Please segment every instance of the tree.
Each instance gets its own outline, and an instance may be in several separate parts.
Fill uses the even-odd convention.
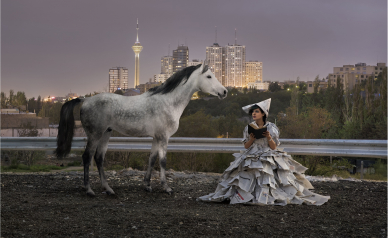
[[[299,96],[299,91],[298,86],[296,86],[291,88],[291,96],[290,107],[295,108],[296,111],[296,115],[298,115],[299,107],[299,101],[300,103]],[[300,84],[299,83],[299,77],[297,77],[296,85]]]
[[[117,90],[113,93],[120,95],[123,95],[124,94],[122,90]]]
[[[307,92],[307,84],[304,82],[300,82],[298,86],[299,87],[299,91],[305,92],[306,90]]]
[[[9,101],[10,105],[14,106],[14,92],[11,88],[9,95]]]
[[[213,126],[212,125],[211,115],[206,115],[202,110],[197,112],[196,113],[180,119],[179,127],[177,132],[176,132],[174,136],[179,137],[213,137],[213,138],[217,137],[217,132]]]
[[[5,93],[3,92],[1,92],[1,108],[7,108],[8,98],[7,98]]]
[[[210,94],[209,93],[205,93],[201,91],[198,91],[197,94],[198,98],[210,97],[209,96]]]
[[[221,116],[213,120],[213,129],[214,127],[217,131],[219,137],[227,138],[241,138],[243,130],[247,123],[242,122],[238,120],[236,116],[232,114],[232,115]]]
[[[269,89],[267,89],[271,92],[276,92],[281,90],[281,86],[276,82],[271,82],[269,86]]]
[[[14,95],[14,106],[16,106],[19,110],[20,111],[22,107],[27,105],[27,100],[24,92],[18,91],[16,95],[15,97]]]
[[[302,139],[317,139],[324,138],[329,130],[333,127],[335,127],[335,123],[332,119],[330,113],[326,110],[322,108],[313,107],[309,108],[305,111],[297,115],[295,106],[286,109],[286,114],[282,113],[282,112],[278,114],[278,125],[283,138]]]
[[[20,128],[20,129],[17,130],[18,132],[19,137],[36,137],[41,136],[42,133],[38,133],[40,132],[30,123],[32,122],[27,122],[29,123],[22,124]]]
[[[36,102],[36,109],[35,107],[36,111],[37,116],[38,115],[42,107],[42,103],[41,96],[39,95]]]
[[[60,103],[54,103],[49,110],[49,119],[50,123],[55,124],[59,124],[60,117],[60,113],[62,106],[62,104]]]
[[[50,107],[48,103],[46,102],[47,103],[43,103],[42,107],[38,114],[39,117],[49,117],[49,111]]]
[[[29,99],[28,102],[28,106],[27,110],[30,112],[36,112],[36,99],[33,97]]]
[[[248,90],[248,88],[246,87],[243,88],[243,93],[246,94],[247,94]]]
[[[320,85],[319,75],[317,75],[314,81],[313,86],[314,90],[314,94],[317,94],[319,90],[319,83]]]
[[[229,89],[228,90],[228,96],[235,96],[239,94],[239,92],[237,88],[231,88]]]

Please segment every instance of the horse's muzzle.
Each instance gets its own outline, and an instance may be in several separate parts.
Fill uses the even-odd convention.
[[[227,90],[225,89],[223,93],[222,95],[222,93],[218,93],[218,98],[220,99],[224,99],[227,95]]]

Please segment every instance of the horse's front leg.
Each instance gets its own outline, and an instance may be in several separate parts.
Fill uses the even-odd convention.
[[[149,164],[144,178],[145,188],[146,191],[152,192],[151,184],[150,183],[152,172],[156,159],[158,155],[158,144],[154,138],[153,142],[151,152],[149,159]]]
[[[168,186],[166,179],[165,172],[166,168],[166,164],[167,158],[166,159],[167,150],[167,146],[168,140],[166,141],[161,143],[161,145],[159,151],[159,155],[160,173],[160,178],[161,184],[166,192],[170,194],[174,191]]]

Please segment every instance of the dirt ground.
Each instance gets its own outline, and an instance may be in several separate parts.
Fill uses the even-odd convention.
[[[196,198],[214,191],[220,174],[210,174],[200,173],[194,174],[170,171],[167,176],[170,185],[175,191],[173,195],[168,195],[162,191],[157,172],[154,173],[152,183],[154,192],[150,193],[145,191],[142,184],[143,172],[134,170],[125,170],[118,172],[108,171],[109,183],[117,195],[107,195],[102,192],[97,173],[92,171],[91,177],[92,187],[96,193],[96,198],[87,197],[82,185],[83,177],[82,172],[65,172],[20,174],[6,173],[1,174],[1,237],[226,237],[387,237],[387,182],[358,182],[341,180],[337,182],[313,182],[315,192],[331,196],[330,201],[322,206],[295,205],[279,206],[262,206],[230,205],[226,203],[209,203],[197,202]]]

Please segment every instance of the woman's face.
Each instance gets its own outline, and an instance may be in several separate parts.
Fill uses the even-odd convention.
[[[253,120],[257,121],[258,120],[262,120],[262,119],[264,115],[259,108],[255,109],[254,109],[252,113],[252,116]]]

